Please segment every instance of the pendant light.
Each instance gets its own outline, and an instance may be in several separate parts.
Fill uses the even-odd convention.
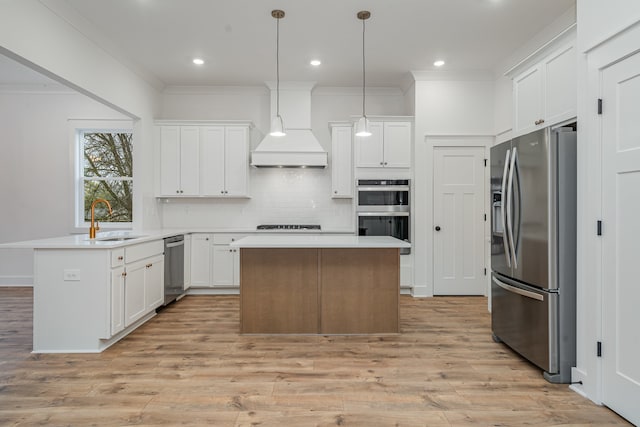
[[[270,131],[270,135],[278,137],[286,135],[282,117],[280,116],[279,109],[279,23],[280,19],[284,18],[285,12],[281,10],[276,9],[271,12],[272,17],[277,20],[276,54],[276,116],[272,119]]]
[[[362,117],[358,121],[356,127],[356,136],[363,137],[367,137],[371,135],[369,126],[369,122],[366,116],[365,111],[365,85],[366,81],[365,76],[365,21],[370,18],[371,15],[369,11],[361,11],[357,13],[357,18],[362,21],[362,82],[363,86],[362,91]]]

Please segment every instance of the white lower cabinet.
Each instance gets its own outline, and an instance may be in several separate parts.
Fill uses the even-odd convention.
[[[164,300],[164,247],[163,240],[152,242],[144,243],[111,251],[111,291],[110,324],[111,336],[120,332],[162,304]]]
[[[406,255],[400,255],[400,286],[404,288],[405,287],[413,287],[413,259],[411,253]]]
[[[245,236],[236,234],[194,234],[192,238],[191,255],[191,288],[239,288],[240,263],[239,260],[240,255],[238,249],[229,247],[230,243]]]
[[[241,235],[215,234],[213,241],[213,259],[212,282],[212,287],[226,287],[239,288],[240,282],[240,256],[239,249],[230,247],[230,243],[245,236]]]
[[[146,311],[145,296],[145,262],[137,262],[126,266],[125,295],[125,327],[133,323],[144,315]]]
[[[190,267],[191,273],[191,288],[210,287],[211,265],[212,235],[198,233],[192,235],[191,250],[191,263]]]
[[[145,304],[147,312],[159,307],[164,301],[164,255],[159,255],[147,260],[145,267],[144,286],[145,292]]]
[[[124,265],[111,269],[111,324],[110,326],[111,336],[117,334],[125,328],[124,315],[124,306],[125,269]]]

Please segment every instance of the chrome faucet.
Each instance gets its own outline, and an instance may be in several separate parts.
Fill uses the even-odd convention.
[[[109,210],[109,215],[113,214],[112,213],[112,209],[110,204],[107,200],[99,198],[93,201],[91,205],[91,223],[89,231],[89,235],[90,239],[94,239],[96,236],[96,231],[100,230],[98,222],[94,220],[95,216],[95,208],[96,204],[101,203],[105,203]]]

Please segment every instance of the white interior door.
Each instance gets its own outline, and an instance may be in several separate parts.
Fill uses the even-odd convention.
[[[434,295],[485,295],[487,286],[484,270],[484,194],[485,190],[484,179],[484,147],[435,147],[434,152],[434,230],[433,234],[434,256]]]
[[[638,333],[640,314],[638,307],[640,300],[640,264],[638,260],[640,246],[640,120],[640,54],[635,54],[603,71],[602,159],[603,181],[603,283],[602,378],[604,403],[636,425],[640,425],[640,412],[637,407],[640,402],[640,341]]]

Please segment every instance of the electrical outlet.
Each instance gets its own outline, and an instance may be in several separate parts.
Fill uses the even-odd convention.
[[[64,281],[80,281],[80,270],[76,269],[65,269],[64,272]]]

